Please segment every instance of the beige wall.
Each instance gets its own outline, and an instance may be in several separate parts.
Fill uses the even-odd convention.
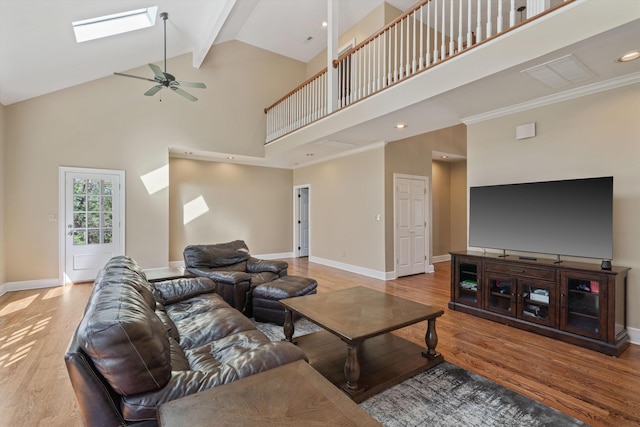
[[[466,161],[458,161],[451,163],[450,168],[451,185],[450,189],[451,193],[450,226],[450,246],[449,251],[460,250],[466,249],[468,240],[467,235],[467,162]]]
[[[184,247],[189,244],[219,243],[239,239],[244,240],[253,254],[291,253],[293,244],[293,209],[292,170],[223,163],[170,158],[169,225],[169,256],[171,261],[182,261]],[[184,225],[184,205],[201,196],[210,210],[188,223]]]
[[[58,166],[118,169],[126,171],[126,252],[146,268],[164,266],[169,262],[169,193],[167,188],[149,195],[139,177],[168,165],[168,146],[259,156],[264,154],[265,124],[264,107],[290,89],[292,81],[303,81],[305,64],[235,41],[214,46],[200,69],[192,68],[190,54],[168,60],[168,70],[183,80],[206,82],[207,90],[191,89],[200,101],[193,103],[164,90],[153,97],[142,96],[149,86],[142,81],[112,76],[5,107],[5,166],[3,177],[7,191],[3,199],[4,205],[5,246],[12,249],[6,253],[6,281],[58,278],[58,223],[48,221],[48,215],[58,211]],[[116,70],[138,75],[149,75],[148,66],[133,70]]]
[[[5,281],[5,264],[6,252],[4,230],[4,171],[7,169],[4,163],[5,141],[5,107],[0,103],[0,287]]]
[[[614,176],[614,230],[613,264],[629,267],[627,307],[628,325],[634,328],[640,328],[640,311],[636,308],[640,302],[640,224],[640,169],[637,164],[640,157],[640,145],[637,140],[640,133],[640,83],[620,88],[471,125],[468,128],[468,186],[605,176]],[[537,130],[537,137],[515,141],[515,126],[535,121]]]
[[[385,272],[384,257],[385,246],[384,233],[385,216],[384,211],[384,148],[378,148],[364,152],[293,170],[294,185],[310,184],[310,255],[335,262],[360,267],[378,272]],[[375,219],[379,213],[381,217],[379,222]]]
[[[393,200],[394,194],[393,187],[393,173],[405,174],[428,177],[430,187],[432,183],[432,152],[437,151],[466,156],[466,125],[458,125],[436,131],[407,138],[387,144],[385,148],[385,215],[388,219],[385,224],[385,238],[387,242],[385,258],[386,271],[394,271],[394,247]],[[434,254],[432,245],[430,241],[430,254]],[[431,236],[434,230],[429,230]]]
[[[432,165],[432,210],[432,238],[433,256],[445,255],[450,251],[451,241],[450,229],[451,229],[451,163],[433,160]]]

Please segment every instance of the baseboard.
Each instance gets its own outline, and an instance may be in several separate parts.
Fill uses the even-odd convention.
[[[390,272],[388,273],[361,267],[344,263],[342,263],[318,257],[310,256],[308,261],[328,266],[342,270],[382,280],[393,280],[388,274],[395,275],[395,272]]]
[[[259,259],[270,260],[279,259],[294,258],[294,256],[293,252],[288,252],[287,253],[283,253],[261,254],[252,254],[252,256]]]
[[[61,286],[57,278],[55,279],[45,279],[33,280],[14,282],[7,282],[0,286],[0,295],[6,294],[6,292],[48,288]]]
[[[451,255],[449,254],[445,254],[447,255],[442,255],[434,256],[432,257],[432,261],[433,263],[446,262],[451,260]]]
[[[640,329],[627,327],[627,332],[629,336],[631,344],[636,344],[636,345],[640,344]]]
[[[180,261],[170,261],[168,264],[169,267],[175,268],[184,267],[184,261],[182,260]]]

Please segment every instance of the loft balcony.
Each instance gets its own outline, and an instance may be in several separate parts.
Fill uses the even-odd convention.
[[[313,150],[328,155],[374,143],[387,142],[474,120],[484,114],[535,100],[586,84],[597,83],[612,76],[620,79],[626,72],[622,69],[598,73],[582,61],[589,58],[588,47],[580,45],[594,36],[605,37],[610,32],[615,32],[615,40],[625,40],[625,34],[633,38],[637,28],[638,11],[627,13],[599,0],[527,0],[526,8],[516,7],[516,0],[423,0],[368,38],[334,59],[323,69],[265,109],[266,129],[265,153],[298,162],[313,143]],[[397,120],[408,121],[402,117],[409,117],[412,123],[399,135],[390,124]]]

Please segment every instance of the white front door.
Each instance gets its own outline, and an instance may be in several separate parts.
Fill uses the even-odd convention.
[[[61,260],[61,283],[89,281],[94,280],[98,271],[111,257],[124,254],[124,172],[70,168],[60,168],[61,190],[63,185],[60,216],[61,226]]]
[[[395,177],[395,217],[396,227],[395,231],[396,241],[396,274],[398,277],[426,272],[427,257],[426,250],[427,246],[426,207],[426,178],[409,178]]]

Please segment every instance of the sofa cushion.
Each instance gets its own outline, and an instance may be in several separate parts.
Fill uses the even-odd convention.
[[[170,304],[202,294],[215,292],[216,288],[216,283],[209,278],[201,277],[195,278],[183,278],[157,282],[153,284],[155,291],[155,296],[164,304]]]
[[[168,335],[164,325],[139,292],[134,287],[109,283],[95,289],[84,316],[78,328],[77,337],[80,346],[92,360],[95,367],[117,393],[127,395],[159,389],[165,385],[171,376],[171,355]]]
[[[235,333],[256,329],[251,321],[235,309],[228,306],[194,315],[179,321],[175,321],[180,337],[179,342],[181,347],[185,350],[192,349]]]
[[[192,298],[168,305],[165,308],[167,314],[175,324],[175,323],[193,316],[213,310],[230,306],[218,294],[203,294],[196,297]]]

